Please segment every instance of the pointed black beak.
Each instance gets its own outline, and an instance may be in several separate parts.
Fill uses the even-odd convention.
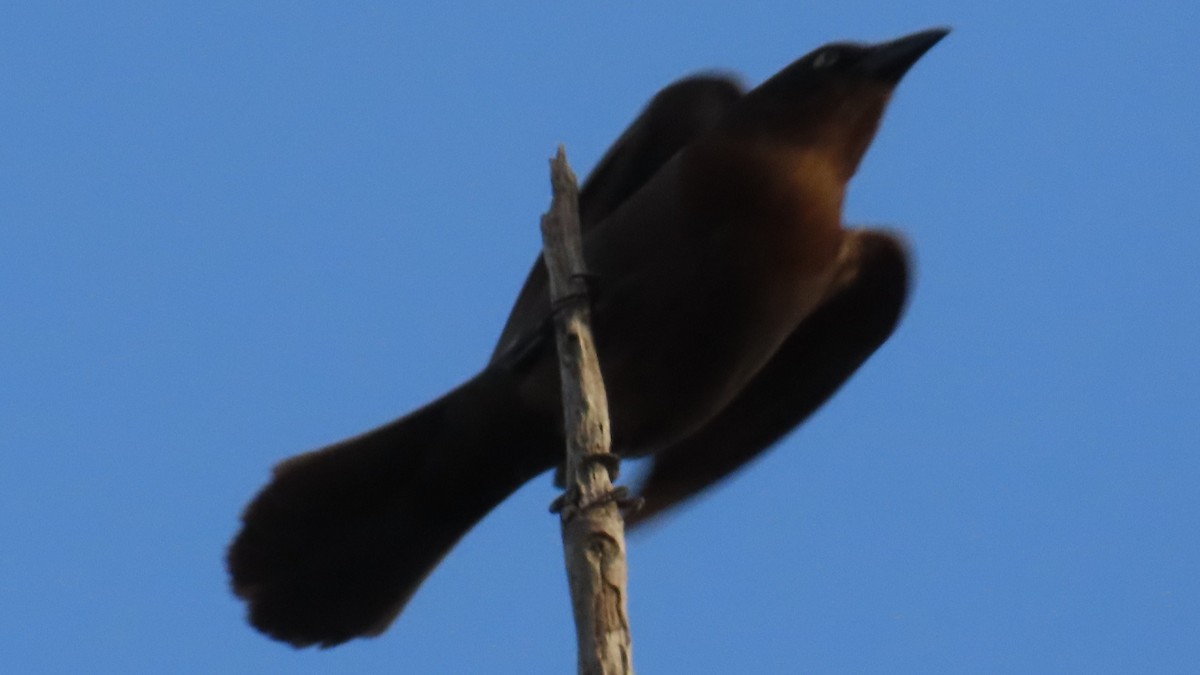
[[[917,60],[950,32],[949,28],[933,28],[873,46],[858,66],[866,73],[876,78],[893,84],[898,82]]]

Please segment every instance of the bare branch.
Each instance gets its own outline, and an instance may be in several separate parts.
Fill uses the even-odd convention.
[[[625,539],[619,504],[624,494],[623,488],[614,490],[611,480],[615,476],[616,456],[610,453],[610,436],[607,400],[590,327],[590,307],[581,239],[576,180],[561,146],[551,163],[552,203],[541,222],[545,260],[549,273],[552,305],[555,309],[556,339],[559,356],[567,447],[566,492],[558,501],[567,573],[572,597],[578,644],[578,672],[582,675],[627,675],[632,673],[632,651],[627,610]]]

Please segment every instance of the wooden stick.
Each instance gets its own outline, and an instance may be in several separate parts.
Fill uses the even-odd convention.
[[[552,305],[555,309],[556,339],[559,356],[567,448],[566,493],[556,502],[560,516],[565,560],[577,631],[578,671],[581,675],[632,675],[632,651],[627,605],[624,525],[619,506],[624,490],[614,490],[611,481],[615,476],[616,456],[610,453],[610,433],[607,400],[590,327],[590,306],[581,238],[576,180],[561,146],[551,164],[552,204],[541,220],[545,262],[549,272]]]

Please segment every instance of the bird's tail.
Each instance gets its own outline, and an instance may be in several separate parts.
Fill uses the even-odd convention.
[[[363,435],[280,463],[271,480],[243,512],[243,527],[229,548],[227,561],[235,593],[248,602],[250,623],[268,635],[296,646],[332,646],[356,637],[379,634],[391,623],[428,573],[468,530],[521,485],[554,464],[560,446],[555,432],[561,424],[523,409],[507,372],[491,367],[442,398],[409,415]]]

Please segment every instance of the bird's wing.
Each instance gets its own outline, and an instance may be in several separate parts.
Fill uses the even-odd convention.
[[[581,189],[580,206],[582,225],[585,232],[603,220],[640,188],[683,147],[714,127],[724,115],[745,93],[739,82],[730,76],[718,75],[701,75],[681,79],[662,89],[614,143],[596,165]]]
[[[742,86],[732,77],[720,75],[702,75],[682,79],[662,89],[614,143],[598,163],[582,186],[579,199],[582,230],[585,234],[606,218],[639,189],[684,146],[716,125],[721,118],[744,94]],[[532,333],[548,317],[549,305],[547,272],[539,254],[518,296],[491,358],[492,363],[502,356],[524,351],[524,342],[533,337]]]
[[[639,492],[645,505],[626,519],[634,527],[685,501],[759,455],[816,411],[895,330],[907,297],[908,267],[904,244],[892,235],[878,231],[856,230],[849,233],[856,238],[858,255],[846,282],[807,319],[803,321],[750,383],[718,416],[689,437],[656,453]]]

